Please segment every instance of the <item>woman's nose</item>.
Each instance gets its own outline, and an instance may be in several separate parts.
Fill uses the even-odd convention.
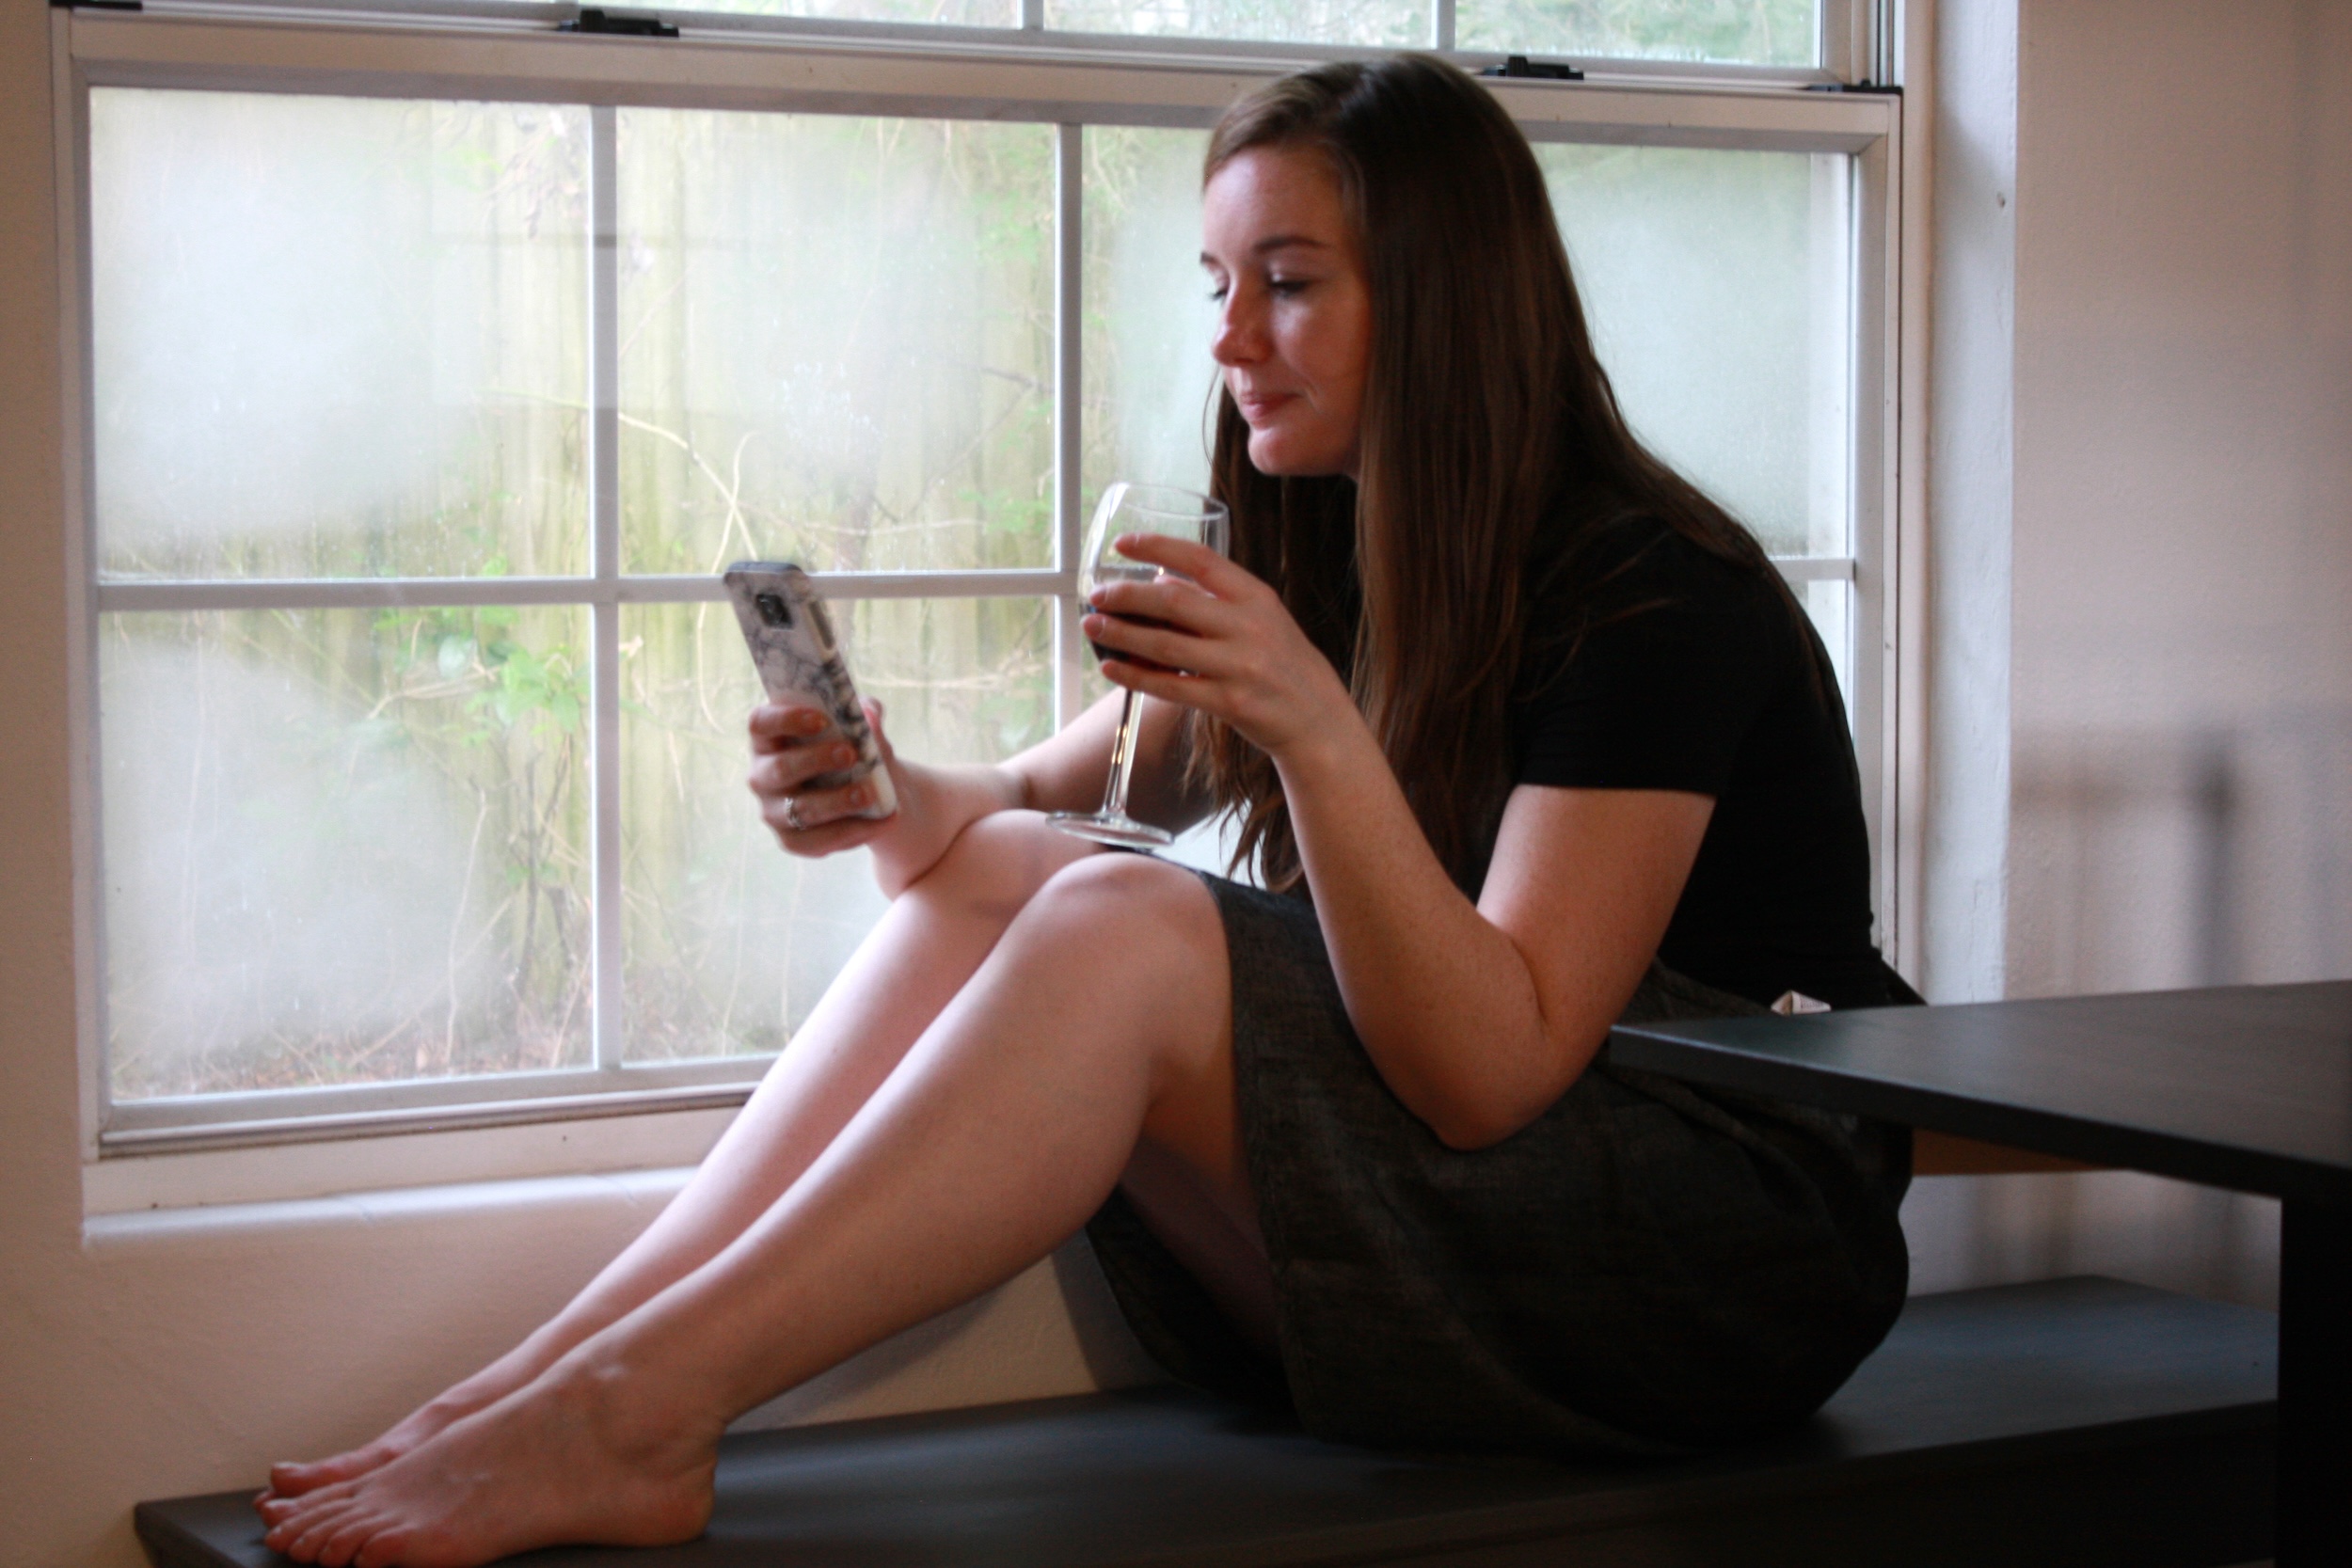
[[[1264,352],[1263,332],[1255,309],[1238,287],[1230,293],[1219,309],[1211,344],[1213,357],[1222,365],[1243,364],[1263,357]]]

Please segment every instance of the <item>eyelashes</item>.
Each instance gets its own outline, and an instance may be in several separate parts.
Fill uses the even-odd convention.
[[[1269,279],[1266,286],[1269,293],[1279,298],[1296,297],[1313,285],[1318,279],[1280,277]],[[1216,305],[1223,305],[1230,293],[1229,285],[1213,285],[1206,296],[1207,302]]]

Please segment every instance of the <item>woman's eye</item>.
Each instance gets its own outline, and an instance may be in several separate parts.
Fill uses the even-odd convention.
[[[1307,289],[1312,280],[1304,278],[1277,277],[1268,280],[1269,292],[1279,296],[1288,297],[1296,295]]]

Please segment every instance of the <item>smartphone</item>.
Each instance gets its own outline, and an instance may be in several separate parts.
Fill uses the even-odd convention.
[[[851,767],[809,780],[809,788],[831,789],[870,778],[875,799],[856,816],[877,820],[890,816],[897,807],[893,784],[837,641],[823,600],[813,580],[795,563],[739,561],[726,570],[723,578],[765,690],[771,701],[818,708],[830,716],[836,731],[855,748],[859,759]]]

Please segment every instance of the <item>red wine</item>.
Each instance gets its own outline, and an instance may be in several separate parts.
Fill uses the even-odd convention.
[[[1105,659],[1118,659],[1146,670],[1167,672],[1174,668],[1133,654],[1107,647],[1089,639],[1089,645],[1099,661]],[[1109,617],[1135,626],[1157,628],[1171,628],[1174,624],[1158,618],[1124,615]],[[1109,615],[1107,611],[1095,610],[1091,613]]]

